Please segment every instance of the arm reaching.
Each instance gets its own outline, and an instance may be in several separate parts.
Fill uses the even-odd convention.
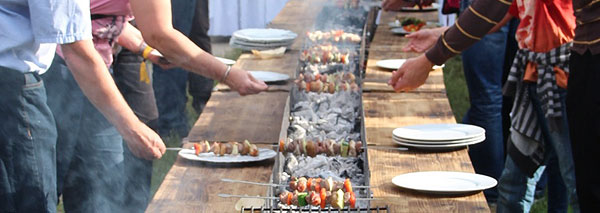
[[[125,48],[134,53],[141,53],[143,50],[143,48],[140,48],[144,42],[143,38],[140,32],[135,27],[128,23],[126,23],[123,28],[121,34],[117,40],[118,44]],[[153,63],[158,65],[164,69],[170,69],[176,67],[165,59],[160,60],[163,58],[161,53],[154,49],[148,54],[147,58]]]
[[[428,29],[423,29],[416,32],[411,33],[405,36],[410,40],[402,50],[406,52],[413,52],[422,53],[431,48],[442,34],[449,27],[438,27],[440,28]]]
[[[170,0],[130,0],[132,9],[136,18],[136,22],[146,42],[153,47],[159,50],[172,63],[185,69],[213,79],[221,81],[242,95],[253,94],[258,93],[267,89],[267,85],[263,82],[255,79],[246,71],[238,68],[231,68],[230,73],[226,76],[227,66],[222,63],[210,54],[203,51],[185,36],[181,33],[173,28]]]
[[[165,146],[160,137],[152,130],[144,124],[136,117],[119,92],[102,59],[95,49],[91,40],[82,40],[73,43],[63,44],[61,46],[65,60],[75,79],[84,93],[100,112],[106,117],[109,122],[115,126],[124,139],[131,150],[136,156],[150,160],[160,158],[165,151]]]
[[[511,0],[477,0],[469,8],[462,13],[458,21],[441,35],[433,48],[429,49],[425,54],[408,60],[393,74],[388,83],[398,92],[411,90],[423,85],[431,69],[434,64],[441,65],[449,58],[459,53],[481,39],[485,35],[501,21],[505,16],[508,9],[511,4]]]

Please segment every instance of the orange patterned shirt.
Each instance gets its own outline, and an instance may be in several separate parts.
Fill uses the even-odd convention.
[[[536,52],[547,52],[573,40],[575,26],[575,17],[573,14],[572,0],[514,0],[509,10],[510,15],[517,17],[521,20],[516,32],[516,39],[521,49],[527,49]],[[535,63],[529,62],[525,71],[524,81],[536,82],[538,77]],[[555,68],[556,77],[558,86],[565,88],[567,87],[568,74],[559,68]]]

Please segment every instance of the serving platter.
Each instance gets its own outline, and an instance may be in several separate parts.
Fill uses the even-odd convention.
[[[392,180],[393,184],[400,187],[426,193],[441,194],[446,195],[472,193],[481,191],[496,186],[497,182],[494,178],[483,175],[461,172],[435,171],[428,171],[424,172],[420,172],[408,173],[396,176]]]
[[[259,155],[255,157],[247,155],[236,155],[234,156],[230,155],[218,156],[211,152],[205,153],[201,153],[198,155],[195,154],[195,150],[191,149],[183,149],[178,152],[179,156],[185,159],[194,161],[198,161],[214,163],[241,163],[261,161],[275,157],[277,154],[276,152],[270,149],[259,148]]]

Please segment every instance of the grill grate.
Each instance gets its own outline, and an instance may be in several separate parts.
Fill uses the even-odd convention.
[[[261,208],[253,207],[242,207],[239,213],[248,213],[246,212],[252,213],[256,212],[265,213],[276,213],[274,212],[283,213],[302,212],[313,213],[311,212],[318,213],[351,213],[355,212],[360,213],[364,212],[371,213],[389,213],[387,204],[385,207],[358,208],[353,208],[335,209],[331,208],[314,210],[310,208],[302,208],[298,207],[294,208],[269,207],[259,207]]]

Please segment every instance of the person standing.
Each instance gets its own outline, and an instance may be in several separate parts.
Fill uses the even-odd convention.
[[[469,94],[470,107],[463,118],[462,123],[476,125],[485,129],[486,140],[481,143],[469,147],[469,155],[472,161],[475,171],[480,174],[484,174],[498,179],[504,167],[504,145],[502,119],[502,83],[503,69],[507,35],[508,30],[507,27],[503,27],[482,37],[472,46],[461,53],[465,78]],[[403,51],[410,51],[423,52],[430,48],[433,43],[429,42],[418,43],[412,41]],[[406,36],[410,39],[417,39],[421,36],[432,35],[442,32],[448,28],[443,27],[432,30],[426,30],[422,33]],[[398,9],[405,4],[403,0],[386,0],[384,3],[384,9]],[[495,203],[498,197],[497,187],[485,190],[484,193],[488,202]],[[473,0],[461,0],[461,14],[472,4]],[[437,38],[437,36],[427,36],[431,40]]]
[[[55,212],[57,203],[56,180],[56,145],[57,133],[54,116],[48,107],[45,84],[40,75],[46,71],[53,59],[57,44],[61,47],[74,76],[87,97],[107,117],[110,122],[115,124],[138,156],[150,159],[159,158],[165,150],[164,145],[158,136],[135,118],[116,89],[100,56],[94,49],[92,44],[89,3],[81,1],[37,1],[31,4],[25,1],[13,2],[0,2],[0,38],[4,41],[0,46],[0,98],[0,113],[4,119],[0,127],[0,205],[5,212]]]
[[[586,0],[573,0],[574,15],[577,19],[573,44],[570,61],[569,85],[567,95],[567,112],[575,166],[577,192],[582,212],[597,212],[600,208],[600,185],[599,181],[600,171],[597,164],[600,160],[600,53],[600,1]]]

